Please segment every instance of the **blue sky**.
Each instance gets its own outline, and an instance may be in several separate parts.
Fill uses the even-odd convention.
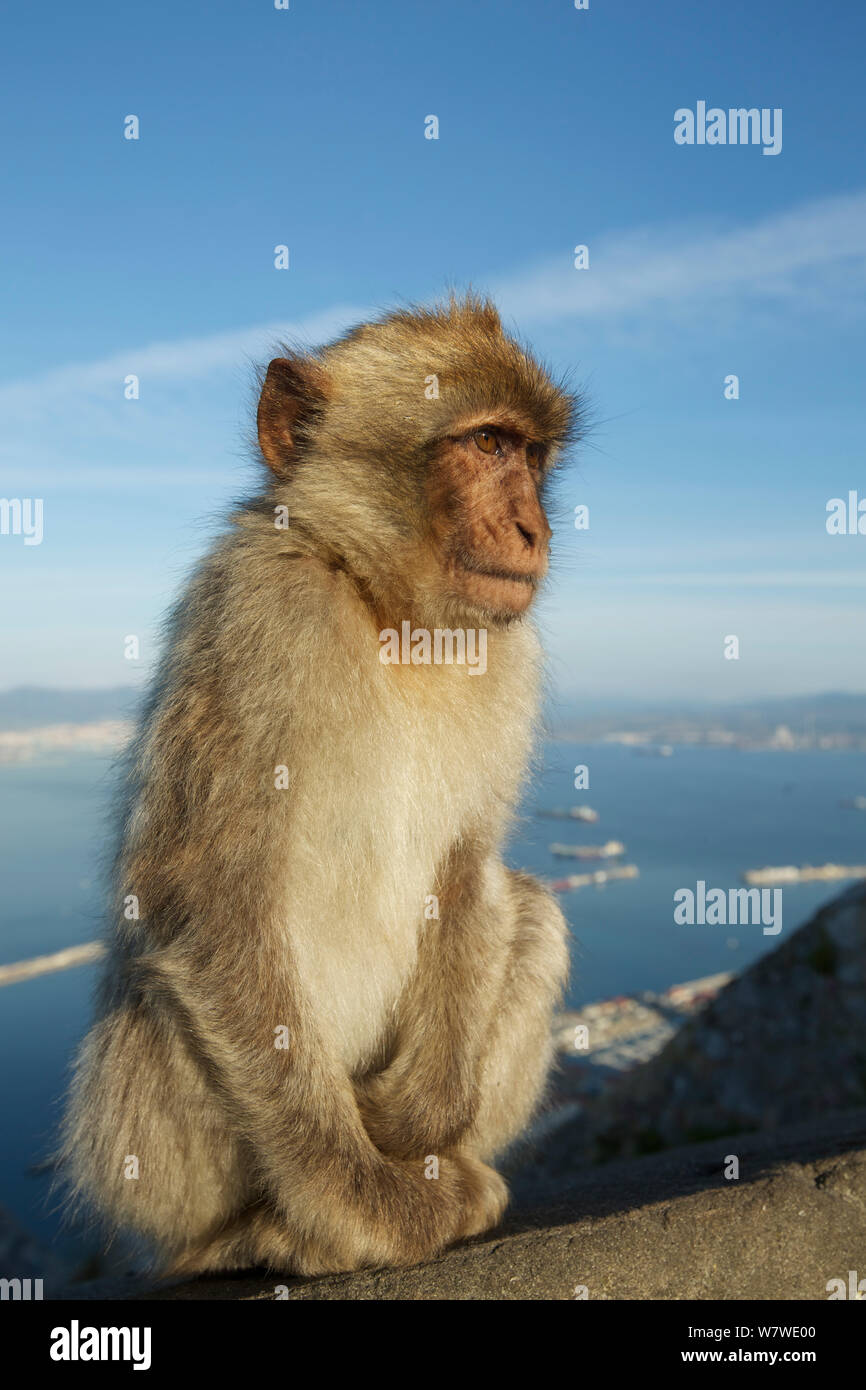
[[[166,3],[143,6],[13,7],[6,15],[1,96],[3,164],[0,496],[44,498],[43,544],[0,535],[2,626],[0,684],[105,685],[140,679],[153,662],[158,619],[225,507],[253,478],[245,443],[251,405],[249,363],[287,333],[315,343],[371,311],[471,284],[495,294],[506,319],[588,392],[594,429],[560,484],[553,581],[540,615],[558,688],[569,695],[727,698],[866,687],[866,536],[827,536],[826,501],[866,487],[863,378],[866,307],[866,192],[861,100],[866,11],[854,2],[822,7],[802,0],[732,0],[724,5],[594,1],[581,13],[568,0],[378,3]],[[755,146],[676,146],[673,112],[701,101],[721,107],[783,108],[783,149],[774,157]],[[576,533],[568,518],[577,503],[590,505],[590,531]],[[143,640],[137,668],[123,658],[127,633]],[[123,140],[123,118],[133,112],[142,122],[139,141]],[[723,660],[723,638],[740,636],[740,661]],[[289,244],[291,269],[274,270],[273,247]],[[126,374],[140,375],[140,400],[123,400]],[[575,244],[590,246],[590,268],[573,269]],[[740,400],[723,398],[726,374],[740,376]],[[439,140],[423,138],[427,115],[439,117]]]

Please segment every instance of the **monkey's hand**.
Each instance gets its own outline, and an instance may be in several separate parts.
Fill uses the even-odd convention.
[[[471,1198],[467,1205],[465,1224],[459,1233],[459,1238],[466,1238],[479,1234],[498,1225],[508,1204],[509,1196],[507,1185],[499,1173],[488,1165],[464,1153],[457,1156],[461,1165],[471,1178]]]
[[[502,1178],[483,1162],[466,1153],[428,1154],[424,1159],[400,1160],[380,1158],[377,1170],[366,1175],[372,1187],[363,1178],[356,1184],[355,1201],[344,1209],[312,1208],[307,1217],[308,1236],[303,1245],[294,1244],[291,1264],[296,1273],[317,1275],[375,1266],[411,1265],[433,1257],[450,1244],[482,1233],[498,1223],[508,1202],[508,1190]]]
[[[445,1245],[477,1235],[497,1225],[507,1206],[509,1194],[505,1182],[497,1172],[473,1155],[460,1151],[436,1155],[431,1151],[421,1160],[398,1161],[397,1166],[410,1174],[417,1193],[414,1200],[415,1218],[408,1228],[395,1224],[390,1237],[389,1262],[408,1263],[432,1256]]]
[[[462,1214],[452,1228],[449,1240],[465,1239],[490,1229],[498,1224],[508,1204],[509,1195],[506,1183],[496,1170],[461,1148],[459,1143],[468,1132],[475,1112],[474,1098],[459,1089],[447,1096],[440,1096],[438,1106],[431,1105],[431,1095],[423,1096],[406,1085],[398,1069],[390,1068],[383,1073],[366,1078],[355,1086],[361,1116],[370,1138],[379,1150],[391,1158],[421,1164],[433,1190],[439,1181],[443,1182],[442,1192],[456,1195]]]

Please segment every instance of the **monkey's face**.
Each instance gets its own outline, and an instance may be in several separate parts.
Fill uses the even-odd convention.
[[[464,432],[449,436],[435,449],[428,478],[428,500],[433,546],[449,608],[504,624],[526,613],[547,570],[551,530],[540,499],[548,451],[543,444],[514,429],[498,424],[477,423]]]
[[[550,529],[542,504],[543,478],[573,436],[580,406],[518,342],[504,334],[494,306],[470,298],[433,311],[401,311],[355,329],[318,354],[293,354],[270,362],[257,410],[261,454],[279,482],[275,500],[285,504],[296,544],[352,578],[381,630],[409,617],[423,627],[505,626],[524,617],[547,570]]]

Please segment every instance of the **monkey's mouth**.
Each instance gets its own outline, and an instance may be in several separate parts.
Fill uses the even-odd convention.
[[[456,574],[462,593],[469,601],[502,613],[520,614],[528,608],[543,577],[543,573],[520,571],[485,564],[470,557],[460,556],[456,562]]]
[[[461,562],[461,566],[465,572],[472,574],[499,580],[528,585],[534,588],[538,586],[539,578],[536,574],[531,574],[483,566],[473,563]]]
[[[464,573],[471,576],[476,576],[527,586],[535,590],[543,577],[544,571],[535,570],[531,572],[514,570],[487,565],[469,556],[460,555],[457,559],[457,564]]]

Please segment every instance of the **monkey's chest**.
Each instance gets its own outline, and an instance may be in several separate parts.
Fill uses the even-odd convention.
[[[297,806],[296,831],[286,878],[287,931],[310,1010],[345,1065],[352,1071],[373,1059],[415,966],[419,939],[442,887],[436,877],[476,802],[479,789],[454,783],[449,770],[462,765],[443,754],[423,760],[405,755],[398,745],[364,760],[364,767],[337,760],[321,776],[334,782]]]
[[[291,944],[309,1006],[317,1022],[349,1071],[372,1060],[415,965],[426,904],[437,890],[433,857],[401,853],[396,837],[384,836],[377,845],[365,844],[363,834],[347,833],[338,846],[330,838],[322,843],[323,864],[304,870],[307,887],[302,897],[290,897],[288,922]],[[383,863],[378,851],[390,843],[394,859]]]

